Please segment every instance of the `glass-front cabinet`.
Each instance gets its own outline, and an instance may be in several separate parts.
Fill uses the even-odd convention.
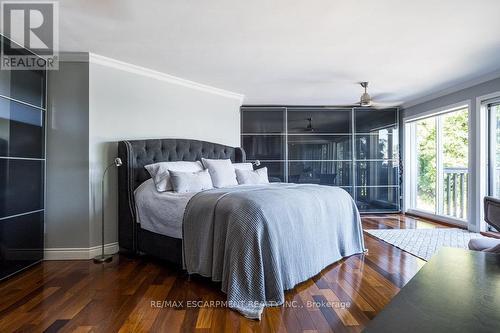
[[[1,69],[0,74],[0,280],[43,259],[44,199],[45,157],[46,87],[46,72],[39,70],[10,70]],[[2,37],[0,42],[5,43],[9,41]]]
[[[262,166],[267,166],[271,180],[278,182],[307,183],[336,186],[343,188],[351,194],[362,212],[400,212],[398,108],[378,110],[367,108],[307,107],[269,107],[247,106],[241,108],[242,145],[247,154],[247,159],[251,161],[260,160]]]
[[[353,108],[354,128],[354,159],[356,180],[355,181],[355,199],[360,211],[377,212],[400,211],[399,145],[398,116],[398,109],[394,108],[376,110],[368,108]]]
[[[282,107],[269,107],[267,108],[252,108],[247,112],[242,109],[241,116],[241,121],[242,145],[245,149],[247,159],[251,161],[260,160],[262,167],[267,167],[269,176],[271,181],[280,182],[286,182],[286,108]]]
[[[288,168],[288,182],[299,183],[311,183],[325,185],[339,186],[352,193],[353,178],[352,173],[352,117],[350,109],[335,109],[301,108],[287,108],[287,146]]]

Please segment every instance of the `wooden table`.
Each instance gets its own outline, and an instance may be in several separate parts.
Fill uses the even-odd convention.
[[[452,248],[443,248],[436,254],[432,258],[382,311],[374,319],[363,332],[401,332],[405,333],[418,332],[476,332],[500,332],[500,255]]]

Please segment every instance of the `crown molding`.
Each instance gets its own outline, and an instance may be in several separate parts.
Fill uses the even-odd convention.
[[[99,55],[93,53],[89,53],[89,63],[102,65],[108,67],[151,78],[170,83],[186,87],[221,96],[238,100],[242,104],[244,99],[244,95],[192,81],[184,79],[147,68],[124,62],[111,58]]]
[[[416,98],[404,103],[400,108],[406,109],[438,98],[463,90],[467,89],[472,87],[495,79],[500,78],[500,70],[498,70],[478,77],[470,80],[465,81],[459,84],[454,85],[444,89]]]
[[[89,62],[89,53],[87,52],[59,52],[59,61],[64,62]]]

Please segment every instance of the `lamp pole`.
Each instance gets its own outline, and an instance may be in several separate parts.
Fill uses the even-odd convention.
[[[120,158],[115,158],[114,162],[107,166],[104,171],[101,182],[101,229],[102,227],[101,238],[102,242],[101,247],[101,254],[93,258],[94,263],[101,263],[108,262],[112,261],[112,255],[105,255],[104,245],[105,239],[104,241],[105,217],[105,178],[106,174],[110,167],[114,166],[119,167],[123,164]]]

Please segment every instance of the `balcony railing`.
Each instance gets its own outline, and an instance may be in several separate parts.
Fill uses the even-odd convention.
[[[444,168],[444,206],[443,211],[446,215],[462,219],[466,219],[467,215],[467,203],[468,181],[468,168],[457,167],[459,168]]]

